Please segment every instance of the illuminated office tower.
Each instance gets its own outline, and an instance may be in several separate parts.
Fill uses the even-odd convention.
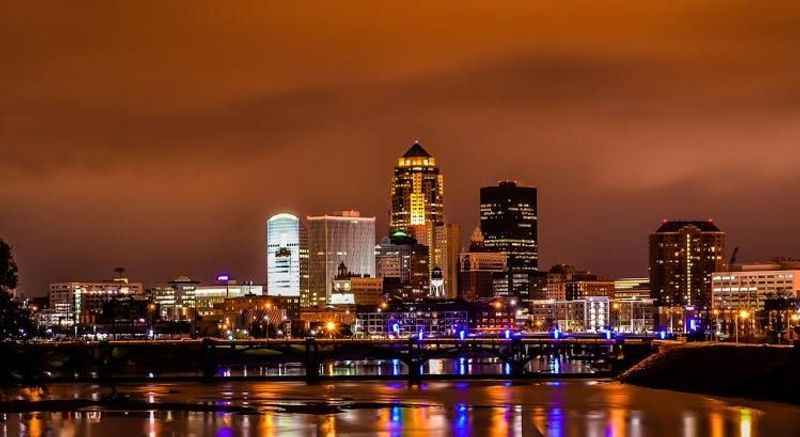
[[[308,248],[306,242],[306,233],[303,225],[298,217],[287,213],[279,213],[267,219],[267,295],[274,296],[299,297],[308,293]]]
[[[429,247],[429,276],[437,266],[441,269],[445,281],[444,286],[447,295],[452,295],[455,284],[450,284],[456,274],[452,267],[456,263],[449,261],[448,240],[452,241],[457,233],[457,228],[450,228],[445,224],[444,203],[444,182],[435,159],[416,141],[397,162],[395,166],[391,189],[392,210],[390,221],[391,233],[402,231],[416,239],[418,243]]]
[[[343,211],[338,214],[307,217],[309,249],[309,290],[307,299],[300,298],[307,306],[316,306],[328,304],[339,264],[344,263],[352,274],[359,275],[375,276],[375,217],[361,217],[359,211]]]
[[[538,209],[536,188],[519,186],[513,181],[502,181],[497,186],[483,187],[480,191],[480,229],[484,237],[484,246],[486,251],[504,253],[507,257],[509,294],[527,298],[530,275],[538,270]]]

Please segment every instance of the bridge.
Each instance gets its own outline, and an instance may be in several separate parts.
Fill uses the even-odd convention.
[[[273,365],[283,363],[301,363],[304,369],[304,379],[312,383],[323,378],[320,369],[323,363],[350,360],[397,360],[405,365],[406,375],[396,375],[414,382],[431,377],[422,373],[423,364],[432,359],[492,359],[504,364],[511,378],[542,377],[542,373],[528,371],[528,364],[537,357],[558,356],[605,364],[609,375],[623,371],[654,351],[654,339],[647,337],[634,338],[574,337],[562,338],[524,337],[496,338],[420,338],[416,337],[385,339],[330,338],[225,340],[216,338],[172,340],[134,340],[51,342],[0,345],[9,359],[4,364],[4,375],[15,375],[24,380],[52,379],[73,381],[84,378],[93,380],[116,379],[134,374],[195,372],[206,381],[216,380],[221,367],[235,365]]]

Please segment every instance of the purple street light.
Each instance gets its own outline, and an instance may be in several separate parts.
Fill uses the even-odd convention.
[[[221,273],[223,274],[218,274],[216,278],[218,280],[216,281],[222,282],[229,281],[230,279],[230,275],[226,273]]]

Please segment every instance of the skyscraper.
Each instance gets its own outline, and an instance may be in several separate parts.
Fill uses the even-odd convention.
[[[497,186],[483,187],[480,191],[480,229],[484,238],[484,246],[487,251],[504,253],[507,257],[509,289],[509,294],[527,298],[529,278],[529,274],[538,271],[538,215],[537,188],[519,186],[513,181],[502,181]]]
[[[301,302],[306,306],[315,306],[328,303],[338,266],[343,262],[353,274],[375,276],[375,217],[361,217],[359,211],[343,211],[335,215],[309,216],[307,220],[309,240],[309,291],[306,298],[301,297]]]
[[[712,274],[716,271],[723,271],[725,266],[724,256],[726,235],[712,221],[664,221],[655,233],[651,234],[649,240],[650,262],[650,279],[651,291],[658,306],[693,308],[698,311],[710,310],[712,298]]]
[[[455,284],[449,284],[453,275],[448,256],[447,242],[457,229],[448,229],[445,223],[444,204],[444,182],[435,159],[416,141],[397,162],[395,166],[391,189],[392,209],[390,221],[391,233],[402,231],[412,236],[420,243],[429,248],[429,275],[437,266],[441,269],[445,281],[444,287],[448,295]]]
[[[298,217],[287,213],[281,213],[270,217],[267,221],[267,294],[273,296],[281,296],[298,297],[307,292],[308,288],[308,261],[309,257],[305,229]]]

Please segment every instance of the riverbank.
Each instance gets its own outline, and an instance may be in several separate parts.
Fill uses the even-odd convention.
[[[768,400],[800,404],[800,350],[796,347],[764,345],[752,345],[709,343],[687,343],[678,345],[664,344],[660,350],[622,374],[619,378],[622,382],[646,387],[725,396]]]

